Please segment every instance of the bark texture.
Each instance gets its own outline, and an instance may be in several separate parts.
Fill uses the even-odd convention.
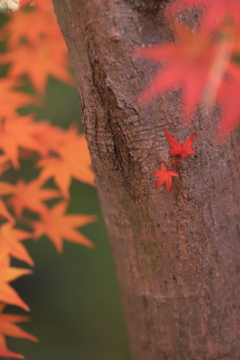
[[[181,110],[180,91],[171,91],[158,98],[145,108],[140,110],[136,102],[136,96],[150,81],[158,67],[150,62],[134,58],[131,53],[134,46],[150,45],[172,40],[171,31],[164,16],[165,1],[154,0],[54,0],[55,11],[67,43],[75,70],[86,134],[91,154],[104,216],[115,261],[122,294],[123,303],[133,359],[140,360],[240,360],[240,232],[239,228],[240,206],[239,198],[240,192],[239,150],[236,136],[232,136],[222,148],[213,144],[217,121],[217,111],[199,110],[190,129],[181,124]],[[171,160],[168,153],[169,146],[163,131],[164,127],[181,142],[194,132],[199,133],[193,143],[198,152],[181,163],[178,169],[179,179],[174,178],[171,191],[167,192],[165,186],[155,190],[156,179],[152,176],[162,162],[171,167]],[[187,23],[195,20],[188,14]]]

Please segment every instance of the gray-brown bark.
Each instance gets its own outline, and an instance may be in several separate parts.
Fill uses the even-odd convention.
[[[216,131],[217,111],[199,110],[190,129],[185,127],[180,122],[181,106],[179,90],[167,93],[155,100],[144,109],[140,109],[135,100],[137,95],[149,82],[157,67],[149,62],[133,58],[132,53],[133,46],[149,45],[173,39],[164,16],[164,1],[154,0],[54,0],[55,9],[70,52],[75,71],[81,102],[84,125],[91,154],[103,211],[116,264],[133,358],[137,360],[236,360],[240,358],[240,340],[238,333],[240,322],[240,251],[239,220],[240,208],[239,197],[240,193],[239,150],[234,136],[222,147],[215,146],[212,140]],[[156,191],[153,174],[159,167],[160,161],[171,166],[171,160],[168,153],[169,146],[163,132],[164,127],[182,141],[194,132],[199,132],[193,146],[198,151],[179,165],[179,179],[175,179],[171,191],[167,192],[165,186]]]

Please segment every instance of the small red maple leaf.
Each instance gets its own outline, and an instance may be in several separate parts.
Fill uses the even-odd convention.
[[[180,155],[180,158],[183,159],[187,157],[191,154],[196,152],[196,150],[192,148],[191,148],[194,137],[198,134],[196,133],[192,134],[188,139],[186,139],[182,145],[175,139],[173,137],[166,129],[164,129],[167,139],[172,148],[172,149],[169,150],[169,154],[172,155]]]
[[[153,176],[155,177],[159,177],[157,181],[156,188],[159,188],[166,180],[166,186],[168,191],[170,191],[172,184],[172,176],[177,176],[179,175],[172,171],[167,169],[167,167],[163,164],[161,164],[162,169],[155,172]]]

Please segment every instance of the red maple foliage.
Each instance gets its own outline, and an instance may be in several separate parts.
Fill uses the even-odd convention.
[[[153,176],[155,177],[159,177],[156,184],[156,188],[158,188],[165,182],[166,182],[166,186],[168,191],[170,191],[172,184],[172,177],[175,176],[179,176],[179,175],[172,171],[167,169],[167,167],[163,164],[161,164],[161,167],[162,169],[155,172]]]
[[[164,129],[167,139],[172,148],[172,149],[169,150],[169,154],[172,155],[179,155],[181,159],[183,159],[187,157],[191,154],[195,153],[196,151],[195,149],[191,148],[194,137],[197,135],[196,133],[192,134],[189,138],[184,141],[182,145],[175,139],[173,137],[166,129]]]
[[[161,93],[174,87],[175,88],[180,86],[183,90],[184,114],[185,121],[190,120],[196,107],[197,103],[202,96],[207,85],[209,85],[210,76],[216,56],[217,49],[214,45],[212,39],[207,36],[205,32],[194,33],[189,29],[179,23],[175,23],[175,32],[177,40],[176,44],[170,43],[162,44],[149,47],[142,47],[135,49],[134,56],[150,60],[164,64],[164,65],[155,76],[153,80],[147,88],[139,95],[138,100],[141,105],[144,106],[155,97]]]
[[[174,27],[175,42],[156,45],[149,47],[140,47],[135,49],[134,56],[161,63],[161,68],[147,88],[138,97],[140,105],[144,106],[165,91],[181,87],[183,100],[183,121],[189,121],[193,116],[198,104],[202,102],[209,107],[216,100],[220,106],[222,115],[218,134],[218,138],[225,139],[229,133],[237,127],[240,117],[240,110],[237,102],[232,100],[228,94],[237,94],[239,90],[240,72],[239,58],[240,54],[240,4],[238,0],[212,0],[208,1],[202,0],[179,0],[167,6],[166,13]],[[173,19],[175,15],[185,9],[193,6],[204,9],[197,32],[187,28]]]
[[[220,124],[219,129],[217,134],[219,141],[224,141],[228,133],[235,129],[238,125],[240,120],[240,104],[239,100],[240,84],[240,66],[235,64],[230,64],[227,71],[228,77],[223,80],[218,90],[217,95],[217,100],[221,107]]]
[[[211,30],[219,25],[218,24],[227,18],[232,19],[240,25],[240,4],[238,0],[181,0],[177,0],[177,1],[168,6],[167,9],[168,14],[174,15],[186,8],[194,7],[203,8],[207,9],[207,11],[202,13],[204,18],[201,25],[209,30]]]

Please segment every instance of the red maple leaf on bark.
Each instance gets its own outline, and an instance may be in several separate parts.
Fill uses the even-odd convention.
[[[221,68],[225,66],[224,60],[216,72],[214,66],[219,50],[218,46],[215,46],[212,38],[207,35],[206,32],[200,32],[195,33],[186,27],[178,23],[175,23],[175,33],[178,40],[176,44],[172,43],[168,43],[156,45],[149,47],[140,47],[135,49],[134,56],[166,64],[157,73],[150,84],[138,97],[138,101],[142,106],[146,105],[158,95],[173,88],[182,87],[184,120],[190,120],[195,110],[197,104],[202,98],[204,90],[208,87],[214,87],[219,84],[219,80],[222,76]]]
[[[187,157],[191,154],[195,153],[196,151],[195,149],[191,148],[193,140],[197,134],[197,133],[192,134],[189,138],[184,141],[182,145],[165,129],[164,129],[167,139],[172,148],[172,149],[169,150],[169,154],[172,155],[179,155],[181,159],[183,159]]]
[[[161,164],[162,169],[155,172],[153,176],[155,177],[159,177],[157,181],[156,188],[158,188],[165,182],[166,182],[166,186],[168,191],[170,191],[172,184],[172,177],[175,176],[179,176],[179,175],[172,171],[167,169],[167,167],[163,164]]]
[[[228,66],[227,75],[228,75],[222,82],[217,93],[217,101],[221,108],[220,123],[217,135],[218,140],[222,141],[226,139],[227,135],[233,130],[237,128],[240,120],[240,104],[239,100],[240,86],[240,66],[236,64],[232,63]]]
[[[202,26],[210,30],[216,27],[216,25],[224,19],[228,18],[233,19],[240,26],[240,4],[239,0],[178,0],[172,4],[167,7],[167,13],[172,15],[176,14],[184,9],[188,8],[192,6],[197,7],[203,7],[207,8],[207,12],[203,14],[203,19]]]

